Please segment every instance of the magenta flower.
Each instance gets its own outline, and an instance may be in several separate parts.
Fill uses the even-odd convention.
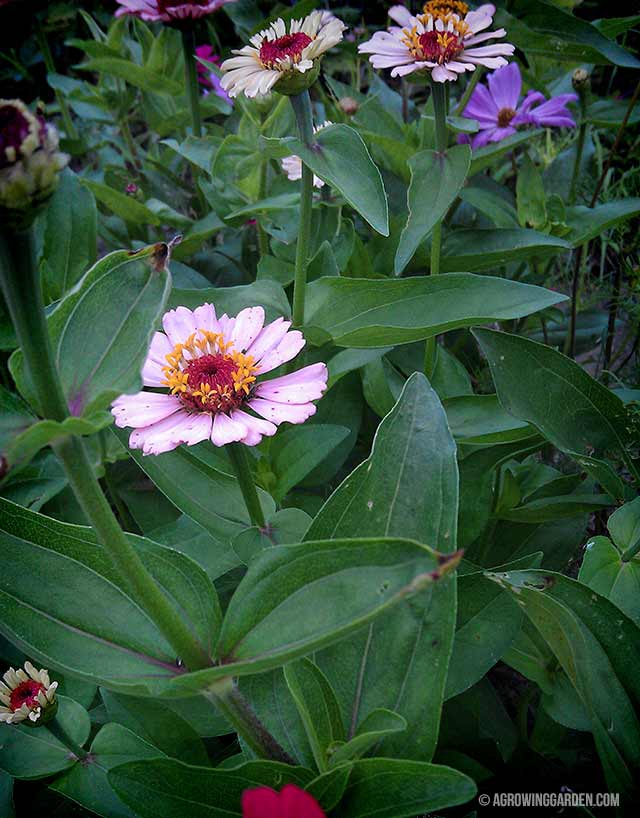
[[[220,78],[214,71],[208,71],[205,65],[200,61],[204,61],[216,66],[221,65],[221,60],[219,56],[215,54],[212,45],[204,45],[196,47],[196,55],[198,59],[196,64],[198,77],[198,82],[203,86],[205,95],[212,92],[232,106],[234,102],[222,87]]]
[[[532,125],[536,127],[575,127],[575,123],[566,105],[577,100],[576,94],[565,94],[554,97],[547,101],[543,94],[531,90],[520,104],[522,81],[520,70],[516,63],[512,63],[490,74],[487,79],[487,86],[480,84],[476,87],[464,111],[464,116],[478,121],[481,130],[471,140],[472,148],[479,148],[493,142],[498,142],[516,133],[517,126]],[[459,141],[469,141],[468,137],[460,137]]]
[[[242,802],[243,818],[325,818],[325,814],[315,799],[308,793],[293,784],[287,784],[279,793],[267,787],[261,787],[243,791]]]
[[[265,311],[259,306],[244,309],[235,317],[217,316],[212,304],[204,304],[194,310],[181,306],[163,316],[163,332],[155,332],[142,373],[144,387],[168,389],[167,393],[143,391],[133,395],[122,395],[111,404],[116,426],[133,428],[129,441],[131,449],[141,449],[144,455],[168,452],[182,444],[193,445],[209,439],[217,446],[239,441],[251,446],[257,445],[263,437],[274,435],[280,422],[303,423],[316,412],[313,401],[319,399],[327,387],[327,369],[324,363],[317,363],[270,380],[261,380],[262,376],[294,358],[306,344],[300,330],[290,331],[291,322],[279,318],[264,327]]]
[[[183,20],[194,20],[216,11],[224,5],[236,0],[184,0],[180,2],[176,0],[117,0],[120,7],[116,12],[116,17],[125,14],[132,14],[148,22],[163,22],[168,23]]]

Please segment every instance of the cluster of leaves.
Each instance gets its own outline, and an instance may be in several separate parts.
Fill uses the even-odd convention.
[[[356,62],[355,44],[347,41],[326,63],[327,72],[313,92],[317,121],[332,120],[311,151],[296,139],[292,107],[284,96],[232,105],[212,93],[201,100],[207,135],[191,137],[179,33],[122,17],[104,26],[81,10],[85,34],[67,42],[85,56],[72,72],[48,72],[48,83],[74,120],[62,146],[74,157],[36,230],[52,348],[73,417],[61,423],[42,419],[7,318],[0,324],[0,340],[9,362],[2,391],[1,449],[7,468],[0,487],[0,626],[6,663],[37,659],[61,679],[59,723],[91,756],[80,764],[46,728],[0,727],[0,802],[9,815],[13,778],[19,813],[41,778],[52,792],[106,818],[240,815],[240,794],[246,787],[293,782],[311,791],[327,813],[349,818],[413,816],[470,802],[478,787],[499,787],[526,768],[528,791],[556,782],[633,797],[640,747],[640,631],[638,538],[636,382],[608,387],[560,352],[567,332],[567,298],[555,287],[576,249],[594,240],[609,243],[640,210],[640,199],[615,197],[587,207],[604,159],[585,149],[576,205],[567,197],[577,140],[528,131],[473,152],[463,144],[435,154],[433,111],[419,86],[409,98]],[[314,204],[305,318],[306,361],[327,361],[330,387],[309,424],[284,429],[251,452],[267,529],[252,527],[227,454],[205,443],[148,459],[126,449],[127,435],[111,428],[110,403],[119,393],[136,391],[150,337],[167,307],[212,302],[221,314],[261,303],[270,317],[289,316],[301,192],[280,172],[279,158],[296,153],[327,183]],[[86,437],[95,469],[138,554],[214,661],[211,669],[188,673],[131,594],[96,540],[49,445],[69,433]],[[499,13],[526,59],[530,83],[557,92],[568,87],[574,67],[585,64],[605,77],[639,64],[616,42],[639,18],[588,23],[549,3],[524,0]],[[234,735],[211,701],[211,689],[233,676],[260,719],[296,764],[258,760]],[[627,104],[595,94],[584,111],[588,145],[609,145]],[[256,3],[241,1],[224,8],[240,42],[265,21]],[[441,277],[425,276],[432,228],[445,218]],[[578,350],[590,349],[603,328],[586,313],[577,327]],[[148,260],[178,230],[183,236],[167,269]],[[443,334],[430,382],[422,373],[426,341]],[[448,123],[452,134],[474,127],[453,114]],[[362,11],[355,3],[343,16],[357,22]],[[304,13],[316,4],[303,1],[286,14]]]

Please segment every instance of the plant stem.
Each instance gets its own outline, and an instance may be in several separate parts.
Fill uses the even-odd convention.
[[[455,116],[462,116],[472,94],[483,75],[484,71],[483,67],[477,66],[470,79],[463,95],[455,110]]]
[[[54,89],[64,126],[65,133],[68,139],[74,140],[78,140],[78,133],[74,125],[66,99],[59,89]],[[38,40],[48,74],[57,73],[53,58],[46,35],[41,23],[36,16],[37,36]]]
[[[447,151],[447,113],[446,94],[444,84],[432,81],[431,86],[434,106],[435,122],[435,148],[438,153],[443,154]],[[441,246],[442,236],[442,219],[436,223],[433,229],[431,239],[431,249],[430,276],[437,276],[440,272]],[[432,377],[435,369],[437,354],[437,337],[433,336],[426,341],[424,370],[428,380]]]
[[[293,305],[293,325],[298,328],[304,324],[307,268],[309,258],[312,209],[313,203],[313,172],[303,161],[302,168],[302,182],[300,212],[300,223],[295,262]],[[313,115],[309,91],[305,90],[301,94],[290,97],[298,127],[300,139],[306,146],[311,147],[313,140]]]
[[[46,726],[50,733],[71,751],[76,758],[80,760],[86,758],[89,754],[83,747],[73,740],[69,734],[61,724],[56,715]]]
[[[239,483],[252,524],[262,529],[267,527],[257,491],[250,468],[245,445],[241,443],[231,443],[226,448],[228,453]]]
[[[269,254],[269,242],[268,237],[260,221],[259,217],[257,217],[256,222],[260,259]],[[269,160],[267,158],[261,163],[260,174],[259,195],[258,196],[259,201],[265,200],[267,193],[267,184],[268,178]]]
[[[270,759],[293,765],[295,761],[286,752],[271,734],[265,729],[248,702],[233,682],[225,691],[212,694],[204,693],[205,697],[214,699],[216,705],[238,733],[259,757]]]
[[[193,135],[196,137],[202,137],[202,128],[199,103],[200,101],[200,91],[197,74],[196,60],[195,51],[196,47],[194,30],[190,25],[181,30],[185,68],[185,78],[186,90],[189,100],[192,122]]]
[[[574,205],[576,200],[577,192],[577,187],[581,169],[586,133],[587,125],[584,118],[584,112],[583,110],[581,123],[579,127],[579,131],[577,143],[576,154],[568,199],[568,205]]]
[[[623,562],[628,562],[636,556],[640,551],[640,538],[639,536],[635,543],[628,548],[623,554],[621,558]]]

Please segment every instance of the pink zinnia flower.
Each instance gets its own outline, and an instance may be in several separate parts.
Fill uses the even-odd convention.
[[[370,40],[360,45],[359,52],[371,54],[370,61],[376,69],[391,68],[391,76],[406,76],[417,71],[429,70],[434,81],[441,82],[455,80],[462,72],[475,70],[477,65],[495,69],[507,64],[505,57],[513,55],[514,45],[505,43],[482,46],[482,42],[506,36],[506,30],[484,31],[492,24],[495,7],[489,3],[474,11],[470,11],[462,18],[459,14],[448,11],[436,11],[413,16],[405,6],[395,6],[390,9],[389,16],[400,25],[391,27],[386,31],[376,32]],[[426,9],[430,9],[434,4],[427,4]]]
[[[220,78],[214,71],[208,71],[202,60],[216,66],[220,65],[221,61],[220,57],[214,53],[212,45],[203,45],[196,48],[196,55],[198,59],[196,65],[198,77],[198,81],[205,89],[204,94],[206,95],[211,91],[231,105],[233,105],[233,101],[222,87]]]
[[[216,11],[224,5],[237,0],[184,0],[180,3],[176,0],[117,0],[120,6],[115,15],[132,14],[148,22],[173,22],[188,19],[197,19]]]
[[[279,318],[266,326],[264,309],[259,306],[243,309],[234,319],[224,315],[218,318],[212,304],[204,304],[194,310],[181,306],[165,314],[162,321],[164,332],[155,332],[142,372],[143,384],[148,387],[169,389],[167,394],[143,391],[133,395],[121,395],[111,406],[117,427],[134,427],[129,440],[130,448],[142,450],[145,455],[170,451],[182,444],[194,445],[209,438],[218,447],[235,441],[255,446],[266,436],[274,435],[280,422],[302,423],[315,413],[316,407],[312,401],[319,399],[326,389],[327,369],[324,363],[317,363],[271,380],[262,380],[262,376],[294,358],[306,344],[299,330],[290,331],[291,322]]]
[[[515,62],[490,74],[487,79],[487,85],[479,84],[475,89],[464,111],[464,116],[478,121],[481,131],[471,139],[472,148],[479,148],[492,142],[498,142],[516,133],[517,125],[532,125],[536,127],[575,127],[575,123],[566,105],[577,100],[576,94],[562,94],[547,101],[541,92],[530,91],[520,105],[522,81],[520,70]],[[470,141],[464,137],[458,141]]]
[[[293,784],[288,784],[279,793],[267,787],[245,790],[242,797],[243,818],[326,818],[325,814],[315,799],[308,793]]]

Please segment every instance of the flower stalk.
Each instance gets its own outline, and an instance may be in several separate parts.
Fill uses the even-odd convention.
[[[433,81],[431,85],[433,98],[435,121],[435,148],[438,154],[444,154],[447,149],[447,107],[446,90],[444,84]],[[435,224],[432,233],[431,242],[430,275],[434,276],[440,274],[440,268],[442,233],[442,219]],[[425,374],[430,380],[435,369],[437,353],[437,337],[433,336],[427,339],[425,349]]]
[[[293,325],[298,328],[304,324],[305,310],[305,301],[310,240],[313,199],[313,172],[303,161],[302,166],[302,181],[300,215],[300,226],[296,251],[294,281],[293,308]],[[311,101],[308,89],[304,90],[301,94],[290,97],[297,123],[301,141],[308,147],[312,146],[314,133]]]
[[[236,474],[249,515],[252,525],[256,526],[261,529],[266,528],[266,523],[255,484],[253,478],[250,467],[245,445],[241,443],[232,443],[227,445],[226,449]]]
[[[202,126],[199,103],[200,103],[200,89],[198,81],[196,61],[196,51],[195,34],[192,26],[188,25],[181,28],[183,50],[185,67],[185,80],[186,90],[189,101],[192,123],[193,136],[198,137],[202,137]]]

